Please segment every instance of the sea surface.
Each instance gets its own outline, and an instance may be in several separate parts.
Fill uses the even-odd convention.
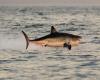
[[[100,80],[100,7],[67,7],[53,7],[55,6],[49,7],[22,7],[0,6],[0,80]],[[27,50],[25,49],[26,45],[26,42],[24,37],[22,33],[21,32],[22,30],[26,32],[30,39],[33,39],[41,37],[50,33],[50,30],[51,26],[55,26],[56,29],[60,32],[70,33],[73,34],[82,36],[81,42],[79,46],[73,47],[72,46],[72,50],[68,50],[67,48],[48,47],[44,47],[35,45],[29,45],[29,46]]]

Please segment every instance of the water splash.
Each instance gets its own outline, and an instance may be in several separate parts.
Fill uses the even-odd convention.
[[[0,37],[0,49],[12,49],[17,50],[24,49],[25,45],[25,41],[23,36],[21,34],[20,37],[16,38],[14,38],[13,33],[10,37],[9,39],[9,35],[4,37],[2,36],[4,36],[3,33]]]

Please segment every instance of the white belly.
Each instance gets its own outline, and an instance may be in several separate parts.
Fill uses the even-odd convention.
[[[43,41],[35,41],[30,43],[32,43],[39,44],[37,45],[45,46],[58,47],[63,47],[64,45],[64,43],[68,43],[68,42],[57,40],[58,41],[53,40],[55,41],[51,40],[52,41],[45,40],[41,40]],[[69,42],[71,45],[72,46],[77,46],[80,42],[80,40],[69,40]]]

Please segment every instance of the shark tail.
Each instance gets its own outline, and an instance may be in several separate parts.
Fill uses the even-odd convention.
[[[29,41],[30,41],[27,35],[23,30],[22,32],[26,40],[26,49],[27,49],[29,45]]]

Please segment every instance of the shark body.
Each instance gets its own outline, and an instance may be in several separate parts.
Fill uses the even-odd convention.
[[[33,44],[37,44],[43,46],[56,47],[67,47],[70,51],[73,46],[77,46],[80,42],[81,36],[71,34],[67,33],[63,33],[59,32],[52,26],[51,27],[51,33],[47,35],[36,39],[30,40],[24,31],[21,32],[24,34],[27,44],[26,47],[27,50],[29,43]]]

